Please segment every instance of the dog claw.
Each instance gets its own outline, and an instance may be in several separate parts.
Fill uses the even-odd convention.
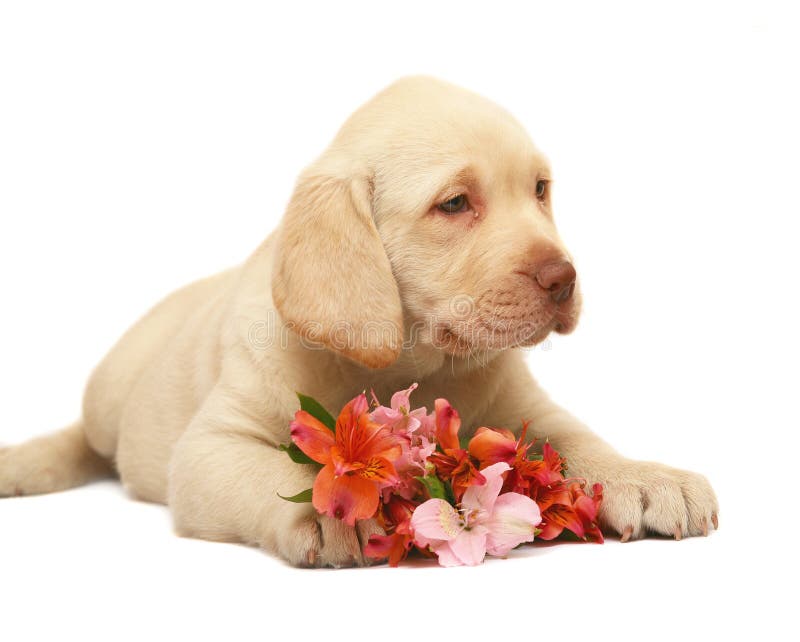
[[[719,526],[718,523],[718,517],[716,513],[712,513],[711,520],[715,530],[718,530]]]
[[[708,531],[709,533],[708,526],[708,520],[705,516],[702,521],[702,530],[703,536],[708,536]]]
[[[633,531],[633,527],[631,526],[627,526],[623,531],[623,532],[620,539],[621,544],[629,541],[632,535]]]
[[[317,554],[315,550],[314,549],[310,549],[307,554],[307,559],[308,565],[312,567],[316,565],[315,564],[317,558]]]
[[[676,541],[680,541],[682,538],[682,530],[680,526],[679,525],[675,527],[673,534]]]

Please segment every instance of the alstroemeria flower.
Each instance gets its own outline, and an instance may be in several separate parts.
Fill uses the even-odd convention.
[[[483,427],[478,429],[469,444],[468,449],[471,455],[479,460],[481,466],[487,466],[503,460],[513,468],[507,476],[503,491],[508,492],[518,492],[529,495],[532,487],[539,485],[547,486],[563,481],[562,470],[564,461],[548,442],[544,442],[542,459],[528,459],[528,451],[534,442],[526,442],[528,423],[524,423],[520,436],[516,438],[509,430]]]
[[[413,383],[408,389],[399,391],[393,394],[389,407],[379,405],[371,412],[371,418],[377,423],[388,426],[394,433],[405,434],[413,433],[421,426],[427,415],[427,411],[424,407],[411,410],[410,405],[410,394],[419,387],[417,383]]]
[[[442,478],[450,481],[456,501],[460,501],[463,495],[470,486],[485,484],[485,479],[481,472],[475,467],[468,452],[460,447],[458,435],[461,422],[458,412],[444,399],[436,399],[435,404],[435,428],[437,441],[443,452],[435,452],[429,456],[429,461],[434,464],[437,474]]]
[[[446,399],[435,399],[435,425],[436,435],[439,445],[444,451],[460,449],[460,445],[458,435],[461,423],[459,414]]]
[[[406,499],[411,499],[420,492],[421,486],[415,478],[425,474],[425,466],[428,458],[436,448],[435,442],[429,439],[430,433],[428,429],[418,430],[427,427],[428,421],[427,411],[424,407],[410,410],[410,395],[419,386],[414,382],[408,389],[395,392],[391,400],[391,407],[377,405],[370,415],[373,421],[387,426],[398,439],[401,449],[401,454],[394,463],[400,482],[394,487],[385,489],[384,500],[388,501],[392,494],[396,494]],[[374,402],[377,403],[373,393]]]
[[[603,497],[603,488],[601,484],[594,484],[592,497],[585,493],[583,481],[567,480],[552,490],[540,489],[538,503],[542,512],[543,527],[539,537],[543,540],[551,540],[561,535],[565,528],[581,539],[601,543],[605,540],[597,523],[597,517]]]
[[[511,431],[503,428],[497,428],[479,427],[468,444],[468,451],[480,462],[481,466],[487,466],[500,462],[505,462],[511,465],[527,452],[528,445],[523,442],[524,435],[518,440]]]
[[[503,484],[503,473],[511,468],[506,462],[500,462],[481,470],[485,483],[480,486],[472,485],[465,491],[458,511],[446,501],[439,499],[431,499],[419,506],[412,515],[411,522],[416,544],[421,547],[428,547],[438,556],[440,564],[447,566],[479,564],[487,554],[502,557],[519,544],[533,541],[536,527],[541,521],[539,509],[534,501],[523,495],[516,493],[499,494]]]
[[[597,483],[593,484],[592,489],[592,497],[586,494],[583,483],[573,482],[569,486],[574,508],[576,512],[582,520],[585,534],[584,539],[600,543],[604,541],[603,535],[597,523],[597,519],[599,511],[603,498],[603,488],[601,484]]]
[[[374,535],[370,537],[367,544],[364,548],[364,555],[376,559],[387,559],[390,566],[395,567],[407,556],[414,542],[410,522],[416,503],[394,495],[388,502],[383,504],[382,509],[379,513],[378,520],[380,524],[388,534],[384,535]]]
[[[482,466],[501,461],[508,463],[512,468],[507,477],[502,491],[523,493],[535,500],[541,511],[543,525],[539,538],[543,540],[551,540],[559,537],[566,528],[581,539],[602,542],[603,537],[596,522],[598,510],[602,500],[602,485],[594,485],[592,497],[588,496],[579,482],[564,480],[565,461],[548,441],[544,443],[541,460],[529,460],[527,453],[532,443],[526,443],[525,438],[528,424],[524,424],[519,440],[507,429],[479,428],[469,445],[469,453],[479,460]]]
[[[305,411],[298,411],[291,425],[291,438],[306,455],[324,466],[317,476],[313,486],[312,502],[318,512],[340,519],[353,526],[356,520],[372,518],[378,509],[381,488],[397,483],[398,477],[393,463],[401,453],[401,445],[389,429],[372,421],[369,416],[366,396],[362,394],[352,400],[344,407],[337,420],[335,434],[323,424]]]
[[[597,523],[597,517],[603,497],[602,485],[594,484],[591,497],[586,493],[584,480],[563,480],[549,486],[533,486],[529,495],[535,500],[541,511],[542,517],[541,531],[539,538],[543,540],[551,540],[560,536],[566,528],[580,539],[602,543],[603,536]]]

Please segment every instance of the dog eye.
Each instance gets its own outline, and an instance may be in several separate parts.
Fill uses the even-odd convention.
[[[545,196],[547,189],[547,180],[538,180],[536,186],[536,197],[541,200],[545,198]]]
[[[455,214],[468,210],[468,201],[465,195],[460,194],[452,198],[439,204],[437,208],[444,213],[449,214]]]

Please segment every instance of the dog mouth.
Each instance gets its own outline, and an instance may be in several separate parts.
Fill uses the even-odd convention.
[[[552,332],[566,332],[568,325],[554,317],[544,322],[526,324],[517,322],[501,323],[496,321],[492,324],[482,323],[463,324],[458,322],[443,324],[434,334],[434,346],[456,356],[464,356],[480,352],[497,352],[514,348],[531,347],[540,343]]]
[[[515,348],[532,347],[544,341],[550,333],[569,334],[577,324],[579,305],[572,302],[564,304],[555,304],[550,301],[536,298],[524,301],[521,306],[518,300],[494,298],[481,300],[464,314],[455,313],[435,326],[431,335],[435,347],[455,355],[464,356],[481,352],[495,352]]]

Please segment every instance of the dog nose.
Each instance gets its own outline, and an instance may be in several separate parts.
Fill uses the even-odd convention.
[[[542,288],[549,291],[552,300],[557,303],[563,303],[570,299],[574,292],[576,279],[576,272],[572,264],[567,261],[558,261],[560,262],[549,263],[541,267],[536,274],[536,280]]]

